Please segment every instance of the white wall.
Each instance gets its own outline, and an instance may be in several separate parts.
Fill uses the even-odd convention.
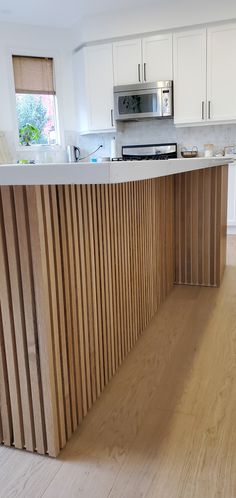
[[[72,42],[74,47],[78,46],[82,43],[91,41],[123,36],[127,36],[136,34],[169,29],[191,25],[213,22],[236,18],[236,4],[235,0],[199,0],[195,1],[187,0],[157,0],[153,3],[148,3],[142,8],[138,7],[131,9],[116,11],[110,14],[106,13],[87,17],[73,27],[72,34]]]
[[[9,24],[2,23],[0,26],[0,130],[6,132],[8,140],[12,141],[11,146],[13,146],[15,121],[14,118],[14,88],[12,78],[11,55],[10,57],[11,50],[18,51],[19,54],[30,53],[37,55],[50,55],[55,56],[56,64],[56,84],[58,97],[58,101],[61,123],[65,131],[75,129],[74,100],[74,92],[72,72],[72,57],[69,31],[60,29],[33,27],[23,25]]]

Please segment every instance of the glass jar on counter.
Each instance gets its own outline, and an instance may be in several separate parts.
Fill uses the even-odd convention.
[[[209,157],[213,157],[214,153],[214,144],[204,144],[204,157],[209,158]]]

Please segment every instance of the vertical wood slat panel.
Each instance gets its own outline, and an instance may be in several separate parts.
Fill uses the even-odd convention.
[[[48,453],[52,456],[57,456],[60,449],[57,404],[55,378],[55,370],[53,362],[53,342],[51,326],[49,303],[49,294],[47,274],[46,254],[45,245],[45,231],[41,191],[40,187],[26,187],[29,219],[30,236],[31,246],[34,284],[36,308],[39,348],[42,382],[43,400],[43,404],[45,412],[45,421]]]
[[[13,444],[13,435],[12,418],[10,397],[9,388],[9,382],[7,370],[6,354],[5,347],[3,331],[3,327],[1,307],[0,308],[0,417],[1,421],[0,438],[0,444],[2,441],[5,445],[9,446]]]
[[[65,445],[66,440],[65,411],[63,389],[62,374],[63,372],[61,360],[61,344],[60,340],[59,317],[58,303],[56,281],[56,266],[55,268],[56,261],[54,249],[52,225],[51,208],[49,194],[49,188],[45,186],[42,190],[42,198],[44,214],[45,236],[47,259],[47,267],[48,283],[50,304],[51,322],[51,331],[53,339],[53,348],[57,397],[57,407],[59,423],[60,443],[61,448]]]
[[[81,382],[80,363],[79,347],[78,332],[78,305],[77,296],[78,292],[76,288],[76,275],[74,245],[72,225],[72,221],[73,217],[72,215],[71,194],[71,187],[67,185],[64,187],[65,201],[65,208],[67,228],[68,252],[68,259],[69,267],[68,267],[70,279],[70,294],[71,308],[72,330],[72,339],[73,359],[75,390],[75,403],[76,407],[77,425],[82,417],[82,409],[81,405],[82,401]],[[63,238],[63,232],[62,235]]]
[[[67,348],[67,338],[66,336],[67,332],[65,314],[65,301],[63,279],[63,267],[61,242],[60,238],[59,213],[56,186],[51,186],[49,191],[50,195],[50,201],[52,212],[52,228],[54,247],[55,268],[58,305],[58,321],[60,333],[61,354],[63,383],[63,389],[66,424],[66,435],[68,440],[71,436],[72,432],[72,417],[70,399],[70,391],[69,374]]]
[[[226,260],[226,235],[227,213],[227,180],[228,170],[227,166],[219,166],[217,167],[175,175],[174,185],[175,195],[175,283],[182,284],[210,286],[218,286],[222,278]]]
[[[75,430],[77,426],[77,417],[76,396],[75,373],[73,339],[72,305],[71,296],[71,281],[70,266],[69,247],[68,249],[69,242],[68,227],[66,215],[65,194],[65,190],[63,186],[59,186],[57,189],[59,210],[60,232],[60,240],[62,251],[62,263],[63,283],[65,295],[65,308],[66,330],[67,350],[69,370],[70,403],[72,418],[72,429]]]
[[[119,185],[65,186],[28,187],[24,189],[15,187],[5,204],[7,209],[13,209],[15,201],[19,211],[24,208],[27,212],[21,222],[19,213],[17,229],[14,234],[26,249],[25,261],[20,250],[21,277],[16,283],[18,290],[23,289],[22,309],[25,314],[26,337],[32,349],[34,362],[30,367],[30,380],[27,385],[28,392],[38,378],[38,390],[33,394],[40,403],[40,411],[36,414],[34,396],[33,407],[36,441],[32,450],[56,456],[91,407],[136,341],[170,290],[173,282],[173,177]],[[14,406],[13,426],[6,427],[6,411],[1,410],[1,438],[8,430],[8,439],[4,437],[4,445],[16,444],[23,449],[24,443],[22,397],[20,389],[22,382],[19,376],[15,342],[11,342],[10,329],[14,335],[11,301],[12,286],[4,257],[7,253],[3,230],[1,226],[1,244],[5,251],[0,256],[0,266],[4,273],[1,286],[1,305],[4,309],[2,322],[3,338],[7,337],[6,360],[11,361],[15,357],[15,368],[10,375],[6,364],[7,380],[12,381],[8,404],[9,414]],[[42,418],[41,439],[39,425]],[[29,359],[25,358],[25,369]]]
[[[87,399],[86,380],[85,357],[84,332],[83,312],[82,299],[82,286],[80,266],[81,266],[79,247],[78,221],[77,217],[76,200],[75,187],[71,187],[71,192],[72,218],[73,240],[74,247],[75,267],[76,291],[77,308],[78,328],[78,342],[79,354],[80,374],[81,390],[80,394],[81,398],[81,407],[78,407],[79,418],[79,422],[81,422],[81,419],[86,415],[87,411]]]
[[[31,388],[33,408],[34,424],[35,431],[36,449],[38,453],[44,454],[46,450],[45,431],[45,421],[41,403],[42,397],[42,385],[40,368],[38,350],[37,330],[35,314],[35,299],[33,286],[32,261],[30,250],[29,233],[29,227],[26,197],[26,192],[24,187],[20,188],[13,188],[14,194],[14,198],[17,229],[19,241],[19,254],[21,273],[23,301],[24,308],[27,342],[27,352],[29,360],[29,368]]]
[[[87,287],[85,267],[85,259],[84,226],[84,222],[82,208],[82,194],[81,187],[77,185],[76,190],[76,200],[77,210],[78,224],[79,242],[80,262],[80,266],[82,289],[82,298],[83,314],[84,334],[85,356],[86,377],[87,395],[87,405],[86,410],[90,409],[92,405],[91,373],[91,369],[89,347],[89,315],[91,312],[88,307],[87,291]]]
[[[19,261],[19,240],[16,233],[16,218],[15,207],[12,188],[6,187],[2,192],[3,214],[4,223],[6,228],[5,233],[8,262],[9,272],[9,279],[11,291],[12,312],[14,327],[16,351],[20,385],[20,393],[22,401],[23,422],[24,430],[24,443],[27,450],[33,451],[35,447],[35,438],[32,403],[32,396],[29,373],[29,360],[27,352],[26,339],[26,331],[23,302],[23,296],[21,272]]]
[[[24,446],[23,417],[20,392],[18,365],[17,360],[15,339],[14,330],[12,306],[11,301],[9,271],[7,257],[7,250],[5,236],[5,228],[3,218],[2,198],[3,188],[1,189],[0,206],[0,272],[1,276],[0,281],[1,311],[3,335],[5,346],[6,364],[9,388],[9,393],[12,410],[12,416],[13,436],[12,443],[15,447],[20,449],[25,447]],[[3,419],[4,413],[1,409],[2,427],[5,425]],[[5,422],[7,425],[7,420]]]

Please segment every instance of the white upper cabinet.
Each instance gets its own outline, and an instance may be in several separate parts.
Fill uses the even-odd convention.
[[[232,82],[236,77],[236,68],[233,61],[234,54],[236,53],[236,23],[219,25],[205,29],[188,30],[174,34],[174,122],[177,124],[199,123],[206,124],[236,121],[236,94],[232,89]]]
[[[235,85],[234,84],[236,77],[236,66],[234,60],[236,52],[236,23],[232,24],[220,25],[208,28],[207,32],[208,52],[207,75],[207,97],[208,119],[211,121],[225,121],[236,120],[236,93],[234,89]]]
[[[113,43],[114,85],[125,85],[146,82],[152,82],[160,80],[172,80],[173,76],[172,71],[172,34],[168,34],[162,35],[153,36],[141,39],[130,40]]]
[[[173,80],[172,48],[172,34],[167,34],[165,35],[159,35],[146,38],[142,39],[143,71],[143,82],[152,82],[162,80]]]
[[[134,84],[142,81],[142,68],[141,45],[141,41],[142,40],[138,39],[124,41],[113,43],[113,52],[114,74],[114,85]]]
[[[79,119],[79,132],[111,131],[114,129],[113,110],[113,67],[112,44],[103,44],[94,46],[86,47],[80,51],[75,56],[75,76],[77,100],[77,107]]]
[[[79,119],[79,130],[84,133],[114,130],[113,111],[113,85],[123,85],[136,84],[161,80],[173,80],[174,86],[174,121],[175,125],[208,124],[230,122],[236,122],[236,94],[233,83],[236,78],[236,66],[234,62],[234,55],[236,51],[236,22],[203,28],[187,29],[174,33],[161,34],[144,38],[124,40],[113,43],[107,43],[90,46],[81,50],[74,56],[77,106],[77,115]],[[172,40],[173,42],[173,58],[172,55]]]
[[[179,32],[174,35],[174,122],[177,124],[205,122],[206,114],[206,29],[197,29],[195,30]]]

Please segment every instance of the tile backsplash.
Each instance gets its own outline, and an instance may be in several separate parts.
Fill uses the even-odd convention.
[[[144,121],[137,121],[118,123],[117,128],[117,132],[100,134],[81,135],[74,131],[65,131],[64,140],[64,146],[53,148],[43,146],[37,150],[30,147],[21,151],[15,149],[13,135],[9,132],[5,133],[6,138],[9,149],[10,162],[15,162],[20,159],[31,159],[37,162],[64,162],[67,160],[66,151],[66,145],[72,144],[80,147],[82,158],[91,153],[91,157],[110,157],[111,145],[111,141],[116,135],[116,152],[117,156],[121,155],[121,145],[136,144],[160,143],[171,142],[177,142],[179,156],[182,147],[192,148],[193,146],[197,146],[201,156],[204,150],[204,144],[209,143],[214,144],[214,152],[216,153],[223,150],[225,146],[236,145],[236,124],[214,125],[186,127],[175,127],[172,120],[146,120]],[[95,153],[95,151],[101,144],[103,147]],[[85,160],[89,161],[90,156]]]
[[[222,151],[225,146],[236,144],[236,124],[226,125],[215,125],[184,127],[175,127],[172,120],[163,120],[159,121],[155,120],[150,120],[146,121],[132,122],[118,124],[117,143],[117,148],[119,152],[122,145],[131,144],[157,143],[174,142],[178,143],[178,152],[179,156],[182,147],[192,148],[193,146],[197,146],[200,155],[203,155],[204,149],[204,144],[209,143],[214,144],[214,153]]]
[[[182,147],[192,148],[193,146],[197,146],[201,156],[204,152],[204,144],[209,143],[214,144],[214,153],[222,151],[226,145],[236,145],[236,124],[222,125],[192,126],[194,127],[175,127],[172,120],[148,120],[144,121],[137,121],[118,123],[116,137],[116,150],[117,156],[121,156],[121,149],[122,145],[174,142],[178,143],[178,156]],[[116,134],[105,134],[101,135],[93,135],[77,136],[77,141],[81,149],[82,156],[96,149],[100,142],[103,144],[103,149],[98,152],[95,156],[110,156],[110,147],[111,139]]]

